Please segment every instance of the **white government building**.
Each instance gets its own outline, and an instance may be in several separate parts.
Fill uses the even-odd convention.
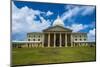
[[[82,32],[72,32],[72,30],[64,27],[64,23],[59,16],[58,16],[56,20],[53,22],[52,26],[51,26],[46,29],[45,29],[41,32],[33,32],[27,33],[27,37],[26,41],[13,41],[12,43],[12,47],[16,48],[29,47],[27,48],[40,47],[74,47],[77,46],[75,47],[80,46],[84,46],[95,45],[95,42],[89,42],[87,39],[87,33],[82,33],[84,32],[80,33]]]

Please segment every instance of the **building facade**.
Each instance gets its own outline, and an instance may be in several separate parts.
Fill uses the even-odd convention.
[[[59,15],[57,18],[53,23],[53,25],[45,29],[41,32],[33,32],[27,33],[27,37],[26,41],[13,41],[13,47],[30,47],[28,48],[35,47],[68,47],[83,46],[87,46],[90,44],[88,43],[92,44],[96,44],[94,42],[92,43],[93,42],[88,42],[87,39],[87,33],[77,32],[72,32],[72,30],[68,28],[65,28],[64,26],[64,22],[60,19]]]

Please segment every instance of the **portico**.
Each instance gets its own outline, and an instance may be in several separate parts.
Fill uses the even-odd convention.
[[[71,33],[63,32],[45,32],[44,35],[43,47],[63,47],[72,46],[71,43],[71,36],[68,36],[72,34]]]

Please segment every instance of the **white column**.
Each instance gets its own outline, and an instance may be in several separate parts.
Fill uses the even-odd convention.
[[[56,34],[54,32],[54,47],[56,47],[56,43],[55,45],[56,41]]]
[[[42,42],[42,47],[44,47],[44,39],[45,35],[43,33]]]
[[[33,49],[34,47],[34,42],[32,45]]]
[[[85,43],[83,43],[82,42],[80,46],[83,46],[81,45]]]
[[[79,47],[83,44],[85,43],[80,43]]]
[[[19,43],[18,45],[17,43],[17,49],[18,47]]]
[[[73,41],[72,37],[72,33],[71,36],[71,47],[73,47],[72,41]]]
[[[48,33],[48,47],[50,47],[50,33]]]
[[[27,48],[28,47],[28,43],[24,44],[27,45],[25,47]]]
[[[87,45],[89,44],[85,43],[87,47]]]
[[[31,44],[31,49],[32,47],[32,42]]]
[[[29,45],[29,48],[31,48],[31,42]]]
[[[60,32],[60,41],[59,39],[60,43],[60,47],[62,47],[62,36]]]
[[[85,46],[84,42],[83,45]]]
[[[67,47],[67,33],[65,33],[65,47]]]
[[[32,46],[33,49],[33,42],[31,46]]]
[[[36,48],[36,43],[34,43],[34,47]]]
[[[30,44],[30,49],[31,47],[31,42]]]
[[[74,43],[74,48],[75,46],[75,41]]]
[[[78,47],[80,47],[81,44],[79,43]]]
[[[81,45],[84,46],[84,44]]]

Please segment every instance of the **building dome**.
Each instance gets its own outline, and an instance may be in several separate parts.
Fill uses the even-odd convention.
[[[53,26],[59,25],[60,26],[64,26],[64,24],[60,17],[58,15],[57,18],[53,23]]]

